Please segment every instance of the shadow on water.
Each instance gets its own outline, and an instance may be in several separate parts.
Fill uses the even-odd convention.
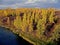
[[[0,27],[0,45],[34,45],[30,43],[25,40],[21,37],[15,34],[10,31],[8,31],[10,30],[3,27]]]
[[[25,40],[21,37],[17,35],[17,37],[18,45],[21,45],[19,44],[24,45],[34,45],[30,43]]]

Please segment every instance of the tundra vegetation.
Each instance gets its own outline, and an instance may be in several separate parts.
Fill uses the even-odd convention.
[[[60,37],[60,16],[59,11],[53,8],[43,9],[42,7],[41,9],[35,8],[23,8],[13,9],[9,8],[7,9],[0,9],[0,26],[7,28],[9,28],[13,33],[17,34],[26,40],[35,45],[48,45],[50,43],[52,45],[56,45],[58,44],[54,41],[58,41],[58,40]]]

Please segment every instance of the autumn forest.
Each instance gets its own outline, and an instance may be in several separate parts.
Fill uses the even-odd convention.
[[[60,39],[60,11],[53,8],[44,9],[43,7],[42,9],[36,8],[23,8],[13,9],[9,8],[7,9],[0,9],[0,26],[1,26],[11,29],[12,32],[17,34],[25,39],[25,40],[29,41],[29,42],[34,44],[35,45],[41,45],[39,44],[44,45],[45,45],[50,42],[54,42],[55,39],[57,41],[59,37]]]

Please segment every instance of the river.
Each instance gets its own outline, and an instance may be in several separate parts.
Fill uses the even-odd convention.
[[[8,29],[4,28],[5,27],[0,27],[0,45],[33,45],[31,44],[25,40],[21,37],[15,34]]]

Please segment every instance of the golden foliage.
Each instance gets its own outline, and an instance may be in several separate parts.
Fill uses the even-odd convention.
[[[41,40],[43,40],[43,39],[47,39],[47,41],[54,39],[53,36],[51,36],[52,37],[47,39],[48,36],[51,33],[52,35],[55,35],[56,34],[56,30],[59,28],[55,29],[55,27],[54,26],[49,29],[52,30],[52,31],[50,31],[50,32],[46,29],[48,25],[50,26],[49,24],[52,24],[53,23],[55,24],[54,20],[57,20],[58,17],[57,16],[55,16],[55,9],[54,8],[50,8],[50,9],[37,9],[37,8],[20,8],[20,9],[11,9],[9,8],[10,9],[0,10],[0,17],[4,17],[4,18],[7,17],[7,19],[9,22],[14,21],[12,22],[13,24],[10,23],[7,23],[9,24],[16,27],[15,28],[22,30],[23,32],[28,32],[30,34],[31,33],[34,34],[33,32],[36,31],[36,33],[35,33],[36,35],[34,35],[33,37],[36,36],[35,38],[38,37],[39,39],[42,38]],[[48,33],[45,36],[44,33],[45,31],[48,31]],[[0,18],[0,20],[2,20],[1,23],[4,23],[2,22],[3,21],[3,18]],[[9,16],[11,16],[11,19],[13,19],[13,20],[10,20],[10,17]],[[55,33],[52,34],[51,32],[53,32],[54,31]],[[54,27],[53,31],[51,28],[53,28]],[[36,28],[35,30],[34,28]],[[46,37],[44,38],[44,36]],[[12,16],[14,16],[12,17]],[[14,18],[14,17],[16,17]],[[57,34],[59,34],[57,33]],[[55,17],[54,16],[55,16]],[[56,18],[55,18],[56,17]],[[56,25],[57,25],[57,24]],[[58,26],[59,27],[59,26]],[[60,29],[59,29],[60,30]],[[54,30],[55,30],[55,31]],[[58,31],[57,31],[58,32]],[[58,37],[58,36],[57,37]],[[46,40],[45,41],[46,41]]]

